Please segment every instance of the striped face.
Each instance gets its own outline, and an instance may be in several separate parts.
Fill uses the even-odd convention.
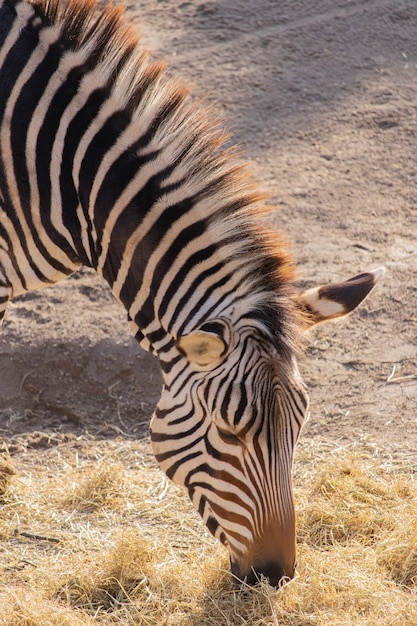
[[[156,458],[167,475],[175,482],[186,487],[193,503],[209,529],[229,550],[233,572],[237,580],[255,581],[259,574],[265,574],[276,586],[283,576],[293,577],[295,563],[295,519],[292,490],[292,465],[294,448],[307,411],[308,400],[295,363],[285,364],[274,349],[270,340],[253,326],[243,326],[235,331],[222,319],[204,325],[196,332],[177,341],[182,356],[166,378],[164,389],[151,423],[151,438]]]

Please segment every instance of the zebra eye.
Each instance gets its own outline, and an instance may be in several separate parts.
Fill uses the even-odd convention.
[[[217,427],[217,429],[221,439],[227,443],[232,444],[242,444],[242,442],[236,434],[235,436],[235,434]]]

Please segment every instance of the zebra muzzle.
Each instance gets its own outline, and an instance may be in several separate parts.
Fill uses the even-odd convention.
[[[240,589],[244,584],[252,586],[262,581],[262,579],[266,578],[271,586],[275,587],[279,587],[290,581],[294,576],[297,564],[295,560],[293,567],[288,571],[283,567],[281,563],[273,561],[267,561],[258,565],[252,566],[248,572],[244,573],[241,571],[239,565],[231,561],[231,570],[233,578],[233,585],[235,589]]]

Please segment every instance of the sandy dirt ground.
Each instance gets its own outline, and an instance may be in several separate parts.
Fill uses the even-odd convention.
[[[417,3],[413,0],[227,0],[181,2],[172,0],[133,0],[127,9],[143,34],[143,41],[195,86],[196,95],[209,94],[209,101],[217,102],[254,169],[262,187],[270,191],[277,208],[273,223],[290,242],[299,270],[301,288],[346,278],[382,265],[388,270],[384,282],[355,314],[342,322],[323,326],[310,335],[300,366],[311,393],[311,416],[303,437],[317,436],[327,440],[352,440],[367,437],[400,450],[417,450],[417,158]],[[0,433],[13,443],[17,435],[36,449],[64,438],[136,438],[146,436],[148,423],[162,383],[157,362],[139,349],[129,335],[125,312],[118,306],[106,285],[88,270],[82,270],[59,285],[16,299],[8,310],[0,338]]]

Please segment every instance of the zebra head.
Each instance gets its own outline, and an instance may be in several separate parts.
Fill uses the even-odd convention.
[[[284,363],[267,336],[262,334],[257,327],[243,323],[234,329],[225,319],[216,319],[204,324],[196,331],[181,338],[177,344],[184,356],[173,381],[166,384],[151,425],[153,447],[159,464],[173,481],[185,486],[194,505],[209,529],[229,549],[233,571],[239,581],[245,578],[251,581],[256,572],[266,574],[274,585],[284,576],[293,576],[295,561],[295,520],[291,480],[293,450],[308,407],[306,392],[295,365]]]
[[[293,577],[296,565],[296,536],[292,481],[292,468],[295,445],[308,411],[308,397],[293,356],[283,356],[266,330],[252,318],[241,317],[237,324],[221,317],[206,322],[192,332],[179,338],[176,343],[177,354],[167,376],[166,371],[163,392],[151,422],[151,436],[154,452],[161,467],[174,482],[185,487],[194,506],[213,535],[227,547],[235,580],[253,583],[265,574],[272,585],[278,585],[282,579]],[[308,291],[298,298],[298,306],[309,311],[309,324],[342,315],[356,307],[376,282],[378,274],[368,274],[340,285]]]

